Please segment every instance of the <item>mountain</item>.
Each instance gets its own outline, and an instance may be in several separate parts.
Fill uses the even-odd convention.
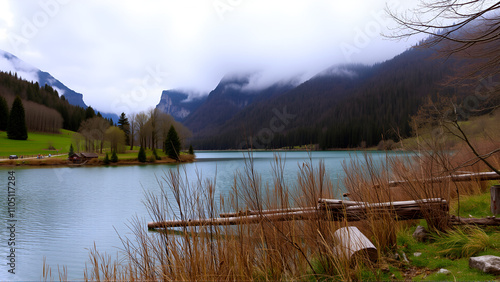
[[[59,94],[65,97],[68,102],[73,105],[79,106],[87,109],[87,105],[84,103],[82,94],[78,93],[67,87],[65,85],[48,73],[39,70],[37,74],[38,76],[38,81],[41,86],[46,84],[51,86],[58,91]]]
[[[193,145],[197,149],[214,149],[245,148],[251,146],[255,148],[277,148],[318,143],[322,149],[367,146],[376,146],[381,139],[392,139],[397,141],[400,136],[405,137],[411,134],[410,119],[428,95],[463,95],[465,90],[443,85],[448,77],[454,73],[461,62],[452,58],[436,58],[434,51],[417,48],[412,48],[389,60],[372,66],[355,65],[335,66],[328,69],[296,87],[268,96],[248,104],[244,107],[237,107],[238,103],[231,105],[230,101],[240,101],[247,96],[240,93],[233,93],[233,89],[223,82],[211,93],[206,103],[187,119],[185,124],[194,131]],[[218,116],[229,108],[232,114],[219,121],[208,114]],[[201,118],[193,119],[203,110],[205,121]],[[209,103],[211,99],[216,99],[217,103]]]
[[[257,89],[250,86],[251,74],[245,74],[243,75],[228,75],[224,77],[213,91],[211,91],[205,101],[200,105],[198,109],[186,117],[184,124],[198,136],[209,134],[216,128],[223,126],[226,122],[243,109],[256,102],[268,99],[274,96],[279,95],[293,88],[292,83],[277,83],[266,87],[262,89]]]
[[[180,91],[172,90],[164,90],[162,94],[160,101],[156,107],[156,108],[165,113],[171,115],[174,119],[178,121],[182,121],[193,112],[195,111],[203,104],[207,97],[202,95],[200,98],[189,99],[189,94]]]
[[[52,87],[72,105],[79,106],[85,108],[89,107],[83,102],[83,95],[74,91],[55,78],[49,73],[43,71],[23,61],[14,55],[0,49],[0,71],[15,73],[24,79],[29,81],[38,82],[42,87],[46,84]],[[104,118],[110,118],[115,122],[117,122],[119,118],[116,114],[108,113],[101,113]]]

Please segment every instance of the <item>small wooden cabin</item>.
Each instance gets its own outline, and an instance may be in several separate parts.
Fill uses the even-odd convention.
[[[95,153],[80,153],[81,159],[84,161],[96,158],[98,158],[98,155]]]
[[[68,159],[68,160],[73,162],[74,163],[79,163],[81,161],[81,157],[80,154],[73,153],[75,154],[70,155]]]
[[[98,155],[95,153],[75,153],[70,156],[69,156],[68,160],[73,162],[74,163],[81,163],[87,161],[91,159],[98,158]]]

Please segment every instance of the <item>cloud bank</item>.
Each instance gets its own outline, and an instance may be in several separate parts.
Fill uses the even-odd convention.
[[[293,80],[299,83],[336,64],[355,63],[370,64],[388,59],[410,47],[415,42],[397,42],[384,40],[380,35],[392,25],[383,12],[386,6],[402,9],[406,7],[403,1],[365,1],[361,0],[343,1],[332,0],[304,1],[283,0],[271,1],[258,0],[170,1],[149,0],[141,1],[102,1],[48,0],[30,1],[0,0],[0,48],[14,54],[30,64],[50,73],[69,87],[83,94],[87,104],[108,112],[135,112],[157,105],[163,89],[188,89],[194,96],[209,93],[226,74],[258,71],[258,75],[254,75],[249,87],[259,88],[277,81]]]

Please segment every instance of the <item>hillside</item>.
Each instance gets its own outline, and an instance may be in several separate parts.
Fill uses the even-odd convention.
[[[47,130],[52,132],[57,131],[61,128],[74,131],[78,130],[81,123],[86,117],[86,111],[83,107],[72,105],[65,99],[65,96],[59,96],[57,91],[50,86],[46,85],[42,87],[37,82],[33,83],[19,78],[16,74],[13,75],[8,73],[0,72],[0,96],[4,97],[8,102],[9,110],[15,96],[19,95],[25,104],[26,118],[29,127],[30,120],[36,119],[39,121],[44,120],[56,115],[55,119],[60,120],[59,126]],[[34,128],[27,127],[31,131],[47,131]]]
[[[83,94],[77,92],[71,89],[55,78],[49,73],[41,70],[23,61],[14,55],[10,53],[0,50],[0,71],[13,74],[28,81],[35,82],[42,86],[48,85],[57,91],[58,95],[62,96],[72,105],[81,107],[85,109],[88,107],[83,100]],[[111,113],[101,113],[104,118],[111,118],[114,122],[118,122],[118,115]]]
[[[434,51],[413,48],[389,60],[372,66],[354,65],[337,66],[330,68],[292,89],[266,96],[245,107],[238,108],[228,103],[210,104],[211,96],[201,108],[205,113],[226,111],[232,113],[230,118],[219,120],[212,118],[206,113],[204,125],[193,122],[196,116],[188,116],[185,124],[195,132],[193,142],[197,149],[217,149],[244,148],[251,145],[255,148],[278,148],[309,144],[319,144],[322,149],[378,145],[379,140],[386,139],[398,140],[399,136],[405,137],[411,135],[411,129],[409,124],[410,116],[414,114],[425,97],[439,93],[443,95],[459,94],[457,89],[441,86],[459,62],[453,59],[445,60],[434,57]],[[224,84],[220,84],[211,94],[231,96],[231,92],[220,90]],[[283,120],[283,115],[288,116],[288,120]]]
[[[210,92],[203,104],[185,119],[184,124],[198,136],[202,136],[214,132],[218,132],[223,125],[236,114],[256,102],[268,99],[281,94],[292,88],[292,86],[286,83],[277,83],[259,90],[248,88],[250,81],[250,75],[246,74],[242,75],[229,75],[223,78],[214,90]]]

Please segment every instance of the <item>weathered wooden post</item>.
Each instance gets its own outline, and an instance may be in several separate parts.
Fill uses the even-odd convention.
[[[339,229],[334,233],[334,237],[338,244],[337,250],[337,254],[343,257],[348,260],[352,263],[356,262],[356,259],[367,259],[371,261],[376,261],[378,258],[378,253],[376,248],[370,240],[356,227],[351,226],[349,227],[344,227]]]
[[[500,214],[500,185],[494,185],[490,187],[491,203],[491,211],[493,215],[497,215]]]

